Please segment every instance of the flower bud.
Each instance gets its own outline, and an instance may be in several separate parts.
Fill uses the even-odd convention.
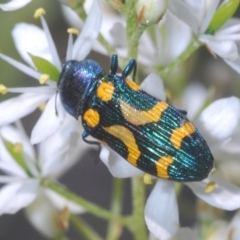
[[[157,24],[161,19],[167,10],[168,0],[137,0],[135,5],[137,14],[137,22],[143,25],[147,25]]]

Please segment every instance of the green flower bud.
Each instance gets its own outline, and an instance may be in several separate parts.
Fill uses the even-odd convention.
[[[137,20],[139,24],[150,26],[148,25],[156,24],[159,22],[167,10],[168,0],[137,0],[135,5],[137,14]]]

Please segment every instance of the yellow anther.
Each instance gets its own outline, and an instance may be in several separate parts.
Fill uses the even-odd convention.
[[[67,31],[70,35],[71,34],[79,35],[79,30],[75,28],[68,28]]]
[[[172,95],[169,89],[166,89],[165,92],[167,99],[170,100],[172,99]]]
[[[39,83],[42,85],[46,83],[50,78],[51,77],[47,74],[43,74],[43,76],[42,74],[39,80]]]
[[[56,218],[56,224],[59,229],[59,230],[63,230],[65,231],[67,230],[69,226],[69,222],[70,212],[68,208],[66,206],[59,214]]]
[[[45,108],[47,104],[48,103],[44,102],[43,103],[39,105],[39,109],[40,111],[44,111]]]
[[[34,18],[37,19],[41,16],[46,14],[46,12],[43,8],[39,8],[35,11],[34,16]]]
[[[23,151],[23,147],[22,143],[16,143],[15,142],[13,151],[16,153],[22,153]]]
[[[152,180],[152,176],[150,174],[146,173],[145,175],[144,173],[143,179],[144,183],[148,185],[152,184],[153,183]]]
[[[0,93],[4,95],[5,94],[6,94],[8,90],[6,86],[2,84],[0,84]]]
[[[212,181],[208,182],[205,188],[205,192],[207,193],[211,193],[215,188],[216,186],[216,182]]]

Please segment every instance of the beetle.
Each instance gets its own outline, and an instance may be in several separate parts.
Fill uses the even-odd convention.
[[[141,89],[141,87],[127,77],[133,72],[133,78],[135,77],[136,69],[136,61],[131,59],[119,77],[117,74],[118,64],[118,59],[117,55],[113,55],[110,62],[110,73],[106,74],[99,64],[95,60],[88,59],[81,61],[70,60],[65,63],[58,81],[58,89],[62,105],[67,112],[77,119],[81,116],[84,131],[82,137],[85,142],[89,142],[86,138],[90,135],[95,138],[106,144],[133,165],[150,174],[160,178],[177,181],[200,181],[207,177],[212,169],[214,160],[210,150],[206,142],[194,125],[190,122],[183,111],[178,110],[166,102],[160,100],[150,95]]]

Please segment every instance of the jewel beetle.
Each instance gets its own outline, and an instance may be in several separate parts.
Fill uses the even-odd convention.
[[[58,89],[62,105],[67,112],[77,119],[81,116],[83,126],[85,130],[82,135],[84,141],[89,142],[86,138],[90,135],[95,138],[105,143],[129,162],[143,171],[160,178],[178,181],[200,181],[207,177],[213,166],[213,157],[206,142],[199,132],[186,116],[183,111],[178,110],[169,104],[154,97],[148,94],[138,85],[133,81],[127,78],[133,71],[133,79],[136,72],[136,61],[131,59],[120,76],[117,75],[118,65],[118,59],[117,55],[113,55],[110,64],[110,73],[106,74],[101,67],[96,61],[89,59],[81,61],[70,60],[65,63],[58,82]]]

